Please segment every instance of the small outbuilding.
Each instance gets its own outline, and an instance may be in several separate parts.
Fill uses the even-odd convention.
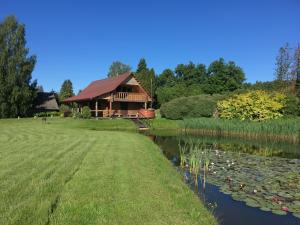
[[[50,112],[59,111],[58,98],[57,94],[54,92],[37,92],[37,94],[34,111],[37,113],[42,112]]]

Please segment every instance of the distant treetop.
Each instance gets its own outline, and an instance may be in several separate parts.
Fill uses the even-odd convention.
[[[132,71],[131,70],[131,69],[130,65],[124,64],[122,62],[118,61],[114,61],[111,65],[109,69],[108,75],[106,76],[111,77],[115,77],[126,72]]]

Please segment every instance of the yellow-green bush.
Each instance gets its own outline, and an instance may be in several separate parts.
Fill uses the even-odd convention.
[[[251,91],[246,93],[234,95],[234,96],[226,100],[220,101],[218,102],[217,106],[220,118],[233,119],[248,120],[257,121],[261,121],[278,118],[283,116],[282,112],[286,98],[284,94],[278,92],[274,92],[270,93],[265,91],[258,90],[256,91]]]

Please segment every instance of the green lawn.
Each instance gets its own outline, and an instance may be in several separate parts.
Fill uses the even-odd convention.
[[[129,121],[120,120],[90,121],[63,119],[49,119],[46,125],[40,120],[22,119],[20,120],[0,120],[0,224],[6,225],[15,224],[33,225],[38,224],[44,225],[57,224],[61,225],[68,224],[76,225],[89,224],[194,224],[209,225],[217,223],[211,214],[207,211],[194,193],[185,185],[180,176],[160,152],[157,146],[145,136],[132,132],[108,131],[99,131],[103,129],[122,129],[135,130],[134,125]]]

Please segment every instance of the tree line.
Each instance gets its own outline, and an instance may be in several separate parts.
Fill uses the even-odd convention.
[[[174,70],[168,68],[158,75],[157,76],[153,68],[148,68],[146,61],[143,57],[137,65],[137,70],[133,72],[137,78],[148,92],[151,93],[156,100],[156,107],[163,103],[182,96],[190,96],[200,94],[212,94],[228,92],[241,88],[245,79],[245,74],[241,68],[232,61],[227,62],[222,58],[213,62],[207,67],[203,64],[196,64],[192,62],[185,64],[178,64]],[[110,71],[115,71],[117,66],[122,63],[118,61],[118,64],[113,63],[110,68]],[[128,64],[126,68],[131,68]],[[110,72],[107,74],[110,78]]]

